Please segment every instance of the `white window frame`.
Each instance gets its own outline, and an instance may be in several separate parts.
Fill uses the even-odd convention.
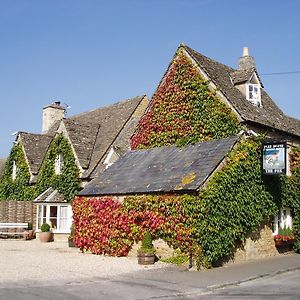
[[[50,214],[50,207],[57,207],[57,228],[52,228],[53,233],[70,233],[70,231],[72,223],[72,210],[71,205],[67,204],[68,203],[58,204],[52,203],[50,204],[38,204],[36,210],[36,221],[37,219],[36,226],[36,231],[38,232],[40,231],[39,224],[39,219],[43,220],[44,218],[44,207],[46,207],[46,223],[48,223],[51,227]],[[67,207],[67,228],[60,229],[60,222],[61,218],[60,217],[60,213],[61,207]],[[41,206],[42,207],[41,212],[41,214],[39,210]],[[41,224],[43,223],[42,221]]]
[[[63,161],[63,157],[61,153],[59,154],[58,154],[55,160],[55,164],[54,168],[55,172],[56,175],[60,175],[62,173]]]
[[[16,180],[18,171],[18,168],[15,160],[13,161],[12,172],[12,179],[13,181]]]
[[[292,220],[291,209],[287,207],[282,207],[284,208],[281,208],[278,215],[274,217],[273,226],[273,235],[277,235],[279,231],[279,228],[288,228],[292,229],[293,224]]]
[[[246,88],[247,96],[247,100],[253,104],[260,107],[261,105],[261,89],[259,84],[247,83]],[[250,97],[250,87],[252,87],[252,95],[254,95],[254,90],[256,89],[257,91],[257,93],[255,93],[258,96],[256,97]]]

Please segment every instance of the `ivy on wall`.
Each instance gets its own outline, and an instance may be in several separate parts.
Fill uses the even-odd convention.
[[[288,206],[292,208],[295,235],[296,237],[295,250],[300,251],[300,167],[300,149],[293,149],[291,156],[292,176],[288,177],[261,176],[261,153],[262,137],[252,137],[241,141],[228,156],[226,164],[213,175],[205,188],[200,188],[198,195],[153,195],[133,196],[125,198],[122,205],[118,202],[117,213],[113,212],[117,202],[111,198],[93,198],[78,197],[73,203],[75,226],[75,241],[81,249],[103,254],[118,255],[126,255],[134,241],[141,239],[146,230],[150,231],[155,238],[162,238],[170,245],[187,254],[192,253],[196,259],[198,267],[211,267],[233,254],[237,245],[267,220],[271,221],[282,206]],[[215,139],[237,135],[242,128],[234,114],[228,106],[219,100],[215,93],[209,89],[208,83],[203,80],[196,67],[186,56],[180,48],[165,77],[153,96],[149,110],[140,121],[131,143],[133,149],[149,148],[175,144],[181,146],[207,140]],[[107,246],[113,243],[113,248],[102,247],[104,241]],[[102,228],[103,218],[109,226]],[[125,244],[123,234],[126,230],[127,238]],[[104,205],[106,209],[102,211],[98,208]],[[111,241],[109,231],[114,233]],[[124,226],[127,221],[128,227]]]
[[[74,240],[77,246],[83,251],[89,251],[95,254],[108,254],[114,256],[126,256],[130,250],[135,241],[141,240],[146,231],[150,231],[154,238],[163,238],[169,245],[183,250],[191,254],[193,245],[191,238],[191,218],[184,213],[184,207],[186,203],[193,203],[194,197],[188,195],[180,196],[164,195],[156,196],[146,195],[137,197],[127,197],[123,205],[116,200],[110,197],[97,197],[93,198],[81,197],[76,197],[72,203],[75,231]]]
[[[54,188],[64,195],[67,201],[71,201],[80,189],[79,182],[79,171],[76,165],[74,156],[70,145],[63,135],[59,134],[52,141],[46,154],[38,175],[37,182],[34,186],[29,183],[30,178],[30,174],[27,162],[26,161],[23,149],[21,144],[15,144],[6,163],[5,170],[0,182],[0,199],[17,200],[32,200],[50,187]],[[63,158],[62,174],[55,174],[54,165],[55,167],[55,160],[58,154],[61,154]],[[16,179],[13,180],[12,175],[13,163],[15,161],[18,169]]]
[[[290,152],[289,156],[290,160],[291,176],[282,176],[279,183],[280,189],[280,195],[281,195],[280,199],[281,203],[280,207],[287,207],[291,208],[293,220],[293,230],[295,234],[296,240],[294,246],[294,250],[300,253],[300,147],[294,147]]]
[[[78,192],[80,187],[78,177],[79,179],[79,170],[75,162],[75,160],[71,146],[67,140],[62,134],[58,134],[53,140],[50,145],[43,162],[37,179],[36,190],[36,195],[38,195],[50,187],[57,189],[61,193],[62,193],[67,201],[71,201]],[[63,161],[61,174],[55,174],[55,160],[60,153],[63,157]]]
[[[241,130],[241,126],[232,110],[225,104],[219,100],[215,92],[210,91],[207,81],[203,80],[196,67],[186,56],[180,47],[170,67],[168,72],[152,98],[149,111],[141,118],[131,144],[132,149],[137,149],[164,146],[174,144],[181,146],[202,141],[232,136],[236,135]]]
[[[118,214],[107,213],[111,210],[108,203],[116,202],[110,197],[103,211],[99,208],[108,198],[92,198],[78,197],[73,203],[75,226],[75,234],[78,246],[94,253],[106,253],[112,255],[126,255],[134,241],[141,239],[145,231],[149,230],[155,238],[162,238],[171,246],[178,248],[185,254],[193,253],[198,266],[211,267],[230,255],[234,252],[237,242],[242,241],[264,221],[273,218],[281,204],[280,199],[285,198],[284,194],[278,194],[278,190],[285,190],[280,187],[280,178],[272,177],[262,178],[260,166],[261,156],[261,140],[257,138],[249,138],[240,142],[236,148],[228,156],[226,165],[214,174],[205,188],[201,188],[198,195],[153,195],[133,196],[125,198],[123,205],[118,204]],[[119,241],[118,236],[119,228],[127,223],[128,227],[126,251],[107,252],[105,248],[98,249],[102,243],[98,242],[104,240],[110,245],[110,235],[106,234],[107,230],[100,230],[99,225],[103,223],[103,217],[113,233],[113,244],[124,248],[124,243]],[[299,223],[296,217],[294,223],[297,228],[295,232],[298,240],[299,236]],[[291,176],[281,180],[292,180]],[[90,239],[86,243],[83,237]],[[90,200],[93,205],[87,204]],[[291,202],[295,203],[292,197]],[[90,236],[89,232],[94,232]]]
[[[10,155],[7,160],[0,183],[0,199],[3,200],[7,199],[10,200],[31,200],[34,194],[34,188],[29,185],[30,175],[29,169],[25,157],[22,145],[18,144],[14,144],[11,151]],[[17,167],[17,172],[16,177],[14,180],[12,176],[13,170],[13,165],[14,161]]]

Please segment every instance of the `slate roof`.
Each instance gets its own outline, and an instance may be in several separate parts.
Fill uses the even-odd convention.
[[[67,126],[68,133],[72,133],[70,137],[75,146],[74,147],[76,153],[79,160],[86,169],[82,177],[89,177],[94,170],[113,144],[121,130],[125,128],[123,135],[127,137],[133,133],[133,130],[129,124],[127,128],[124,127],[132,115],[139,104],[144,99],[145,95],[143,95],[107,106],[84,113],[70,117],[64,121]],[[119,138],[119,147],[128,148],[129,146],[129,140]]]
[[[231,73],[230,72],[230,76],[232,80],[233,84],[237,84],[244,83],[250,80],[250,79],[254,72],[255,73],[262,87],[263,87],[263,85],[260,79],[258,74],[255,69],[256,68],[251,68],[249,69],[237,70]]]
[[[183,45],[184,48],[191,57],[198,63],[201,68],[226,97],[231,104],[244,120],[248,122],[251,122],[279,130],[293,135],[300,136],[300,120],[288,117],[283,113],[263,89],[261,93],[262,99],[262,106],[258,107],[253,105],[249,102],[238,88],[236,88],[231,80],[231,75],[235,74],[241,76],[246,76],[248,74],[234,73],[238,71],[236,70],[209,58],[199,53],[187,46]],[[238,81],[244,79],[238,77]]]
[[[84,169],[88,168],[94,148],[95,143],[100,127],[99,121],[92,122],[83,122],[83,120],[65,119],[64,118],[63,122],[67,131],[73,147],[76,153],[79,160],[80,164]]]
[[[130,148],[130,139],[131,137],[134,133],[139,120],[139,118],[131,118],[126,124],[125,126],[115,140],[112,145],[115,151],[119,156],[120,157],[126,153]],[[102,164],[104,163],[99,163],[96,168],[91,177],[93,178],[101,173],[105,170],[105,165]],[[104,155],[100,162],[103,162],[105,157]],[[110,150],[108,149],[107,153]]]
[[[21,139],[28,162],[30,171],[33,175],[37,174],[40,168],[47,150],[53,138],[53,136],[44,134],[36,134],[25,132],[19,132],[19,138]]]
[[[160,192],[190,192],[195,191],[204,183],[225,157],[237,141],[239,137],[232,137],[223,139],[204,142],[191,145],[181,148],[174,146],[155,148],[147,150],[143,150],[129,151],[98,177],[94,178],[80,193],[80,195],[118,195]]]
[[[60,193],[55,189],[51,187],[50,187],[42,193],[36,198],[35,198],[33,202],[36,203],[67,203],[67,202],[64,197],[63,194]]]

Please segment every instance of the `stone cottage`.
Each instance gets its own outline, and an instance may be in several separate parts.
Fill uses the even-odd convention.
[[[231,257],[240,248],[247,251],[239,255],[247,258],[259,255],[270,255],[276,252],[272,232],[276,236],[280,227],[293,228],[296,239],[295,250],[300,250],[299,238],[300,228],[299,194],[292,191],[299,191],[299,167],[300,121],[285,115],[266,92],[255,66],[254,58],[250,56],[247,47],[243,51],[243,55],[239,60],[238,69],[234,69],[211,59],[184,45],[180,45],[153,96],[146,113],[139,122],[131,141],[132,150],[102,174],[91,181],[80,193],[74,202],[77,245],[83,249],[87,249],[95,253],[106,253],[114,255],[126,255],[135,240],[140,238],[147,229],[156,237],[164,239],[168,244],[187,253],[193,252],[201,266],[211,266]],[[261,147],[266,141],[287,144],[287,154],[284,158],[286,165],[286,176],[261,176]],[[86,229],[78,225],[85,218],[84,209],[81,215],[77,213],[78,204],[93,211],[98,230],[92,239],[84,235]],[[98,207],[103,207],[103,211],[110,217],[109,224],[117,224],[114,228],[122,238],[116,238],[113,231],[109,231]],[[89,229],[93,232],[93,224],[86,223]],[[237,138],[243,131],[245,138]],[[123,218],[129,225],[122,225]],[[220,150],[217,145],[223,145]],[[105,234],[111,232],[111,236]]]
[[[143,114],[148,104],[147,96],[143,95],[90,111],[65,118],[65,108],[59,102],[55,102],[43,108],[42,134],[37,134],[26,132],[18,132],[11,153],[6,162],[1,182],[0,193],[2,199],[27,200],[33,200],[37,207],[36,226],[37,231],[44,222],[51,223],[55,233],[66,233],[70,232],[72,213],[70,202],[74,195],[78,191],[97,174],[102,172],[130,148],[130,137],[134,132],[137,122]]]

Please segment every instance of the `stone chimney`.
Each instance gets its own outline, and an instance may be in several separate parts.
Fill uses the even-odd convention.
[[[58,101],[55,102],[43,108],[43,115],[42,132],[46,134],[56,121],[59,121],[63,119],[65,114],[65,108],[60,105],[62,104]]]
[[[255,61],[253,57],[249,55],[249,51],[248,47],[244,47],[243,50],[243,56],[239,58],[238,64],[239,70],[243,70],[253,68],[255,68]]]

